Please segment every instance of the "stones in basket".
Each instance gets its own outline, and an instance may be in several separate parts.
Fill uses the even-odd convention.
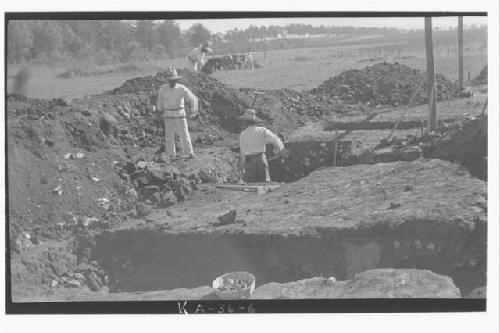
[[[255,288],[255,276],[248,272],[241,271],[235,272],[228,273],[216,278],[213,282],[212,285],[215,290],[216,296],[221,299],[237,299],[246,298],[250,297],[253,292]]]

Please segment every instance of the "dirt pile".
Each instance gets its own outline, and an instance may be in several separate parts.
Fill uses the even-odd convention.
[[[254,107],[258,112],[258,116],[267,122],[271,129],[284,132],[310,121],[315,120],[334,114],[349,114],[363,112],[369,109],[359,106],[352,106],[326,96],[312,96],[307,92],[300,92],[289,90],[267,90],[264,95],[255,96],[254,90],[245,88],[237,89],[230,88],[208,74],[199,74],[180,70],[180,75],[183,77],[180,82],[188,87],[199,99],[201,118],[200,122],[193,122],[193,128],[197,129],[210,125],[231,133],[239,133],[239,127],[235,117],[240,115],[245,108]],[[150,103],[154,103],[159,87],[167,82],[164,71],[153,76],[140,77],[126,81],[123,85],[108,93],[112,95],[131,94],[142,94],[150,97]]]
[[[475,85],[483,85],[488,84],[488,66],[486,65],[480,72],[477,77],[476,77],[472,80],[472,84]]]
[[[189,88],[199,99],[199,107],[201,116],[199,122],[194,122],[194,127],[210,125],[234,133],[238,132],[239,129],[234,118],[242,113],[243,109],[248,108],[251,103],[251,97],[244,94],[240,94],[239,90],[229,88],[214,78],[207,74],[198,74],[183,70],[179,70],[179,74],[183,77],[180,82]],[[108,93],[112,95],[133,94],[142,94],[150,97],[150,105],[155,103],[158,91],[162,85],[167,83],[166,72],[161,72],[153,76],[138,77],[127,81],[121,86]]]
[[[412,95],[418,87],[425,74],[420,71],[398,63],[391,64],[383,62],[360,70],[347,70],[334,77],[327,80],[311,91],[314,95],[335,97],[339,98],[349,103],[364,103],[372,106],[385,105],[395,106],[408,104]],[[445,100],[455,95],[457,90],[453,83],[441,74],[436,74],[437,101]],[[417,104],[423,104],[427,102],[426,81],[416,97],[414,103]]]

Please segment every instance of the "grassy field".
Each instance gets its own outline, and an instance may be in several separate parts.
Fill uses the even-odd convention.
[[[259,89],[274,89],[285,88],[299,90],[310,89],[346,69],[359,69],[382,61],[399,62],[424,71],[426,66],[425,51],[417,52],[409,45],[389,41],[373,45],[354,40],[352,44],[343,46],[269,51],[265,54],[261,52],[253,53],[255,59],[263,68],[252,70],[234,70],[217,72],[213,74],[216,78],[233,87],[249,87]],[[68,69],[68,67],[52,67],[34,66],[30,67],[32,76],[26,85],[24,93],[30,97],[47,98],[63,97],[76,98],[103,92],[119,86],[128,79],[139,76],[154,74],[169,66],[184,67],[186,63],[185,59],[166,60],[132,64],[128,70],[124,70],[124,65],[104,66],[85,68],[89,73],[106,72],[106,74],[62,79],[55,77]],[[443,52],[436,46],[435,61],[436,72],[442,73],[453,81],[459,77],[457,71],[458,61],[456,53]],[[469,73],[473,79],[487,63],[487,51],[466,51],[464,58],[465,79]],[[20,68],[11,66],[8,69],[7,91],[12,93],[12,77]],[[468,50],[477,50],[473,46]]]
[[[258,89],[264,89],[287,88],[299,90],[305,90],[314,88],[327,79],[338,74],[342,71],[350,69],[360,69],[382,61],[397,62],[425,71],[426,65],[425,50],[419,53],[415,52],[405,52],[403,47],[403,51],[400,55],[395,52],[386,52],[374,53],[371,57],[366,54],[362,55],[356,54],[356,48],[361,48],[361,45],[344,47],[342,49],[351,50],[351,54],[347,54],[343,56],[335,56],[339,48],[335,47],[311,49],[299,49],[268,52],[265,57],[262,53],[256,53],[254,59],[264,67],[256,70],[224,71],[217,72],[213,75],[223,82],[234,87],[250,87]],[[447,52],[435,53],[435,69],[437,73],[442,73],[453,81],[458,79],[458,56],[453,53],[448,56]],[[466,80],[469,71],[472,79],[478,75],[480,71],[487,63],[487,52],[466,52],[464,56],[464,72]]]

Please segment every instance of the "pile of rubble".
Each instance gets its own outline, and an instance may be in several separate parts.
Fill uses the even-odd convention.
[[[51,99],[43,99],[27,98],[26,96],[19,94],[9,94],[7,97],[7,103],[9,107],[10,116],[17,117],[25,117],[32,120],[36,120],[45,117],[51,119],[55,119],[59,111],[60,111],[69,105],[69,101],[63,98]]]
[[[394,106],[405,105],[409,103],[411,97],[422,81],[425,80],[425,74],[420,71],[398,63],[391,64],[384,62],[367,67],[361,70],[347,70],[334,77],[327,80],[311,91],[314,95],[335,97],[350,103],[364,103],[371,106],[388,105]],[[457,94],[457,89],[453,83],[441,74],[436,74],[437,101],[445,100],[454,96]],[[425,104],[427,100],[426,85],[426,81],[415,97],[414,104]]]
[[[147,215],[150,211],[150,205],[154,205],[160,207],[168,207],[179,201],[184,201],[190,192],[197,188],[197,183],[202,182],[194,176],[189,179],[181,176],[176,168],[168,165],[140,162],[136,164],[128,162],[124,167],[120,173],[121,177],[132,183],[133,187],[128,190],[131,195],[145,204],[136,204],[137,215],[141,217]],[[137,168],[138,164],[141,168]]]

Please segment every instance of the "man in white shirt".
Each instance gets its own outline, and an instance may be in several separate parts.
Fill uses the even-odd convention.
[[[245,58],[245,68],[254,70],[253,56],[248,52]]]
[[[244,174],[243,179],[246,183],[255,182],[270,182],[270,178],[268,165],[266,157],[266,144],[272,144],[274,148],[275,153],[279,153],[284,149],[284,145],[278,136],[263,126],[259,126],[263,121],[256,117],[256,111],[252,109],[246,109],[242,117],[237,117],[246,127],[241,133],[239,137],[240,151],[240,167]]]
[[[202,69],[206,62],[206,55],[207,53],[211,53],[213,51],[210,47],[210,42],[206,41],[198,47],[197,47],[193,49],[187,54],[187,58],[189,62],[189,68],[199,73]]]
[[[156,104],[156,111],[160,113],[164,123],[165,141],[165,153],[171,159],[176,157],[176,151],[174,139],[175,133],[179,136],[183,154],[189,154],[190,159],[195,157],[188,129],[186,117],[185,104],[189,106],[190,119],[195,119],[198,114],[198,98],[186,87],[178,82],[181,77],[177,73],[174,67],[169,67],[166,71],[168,82],[160,87]]]

